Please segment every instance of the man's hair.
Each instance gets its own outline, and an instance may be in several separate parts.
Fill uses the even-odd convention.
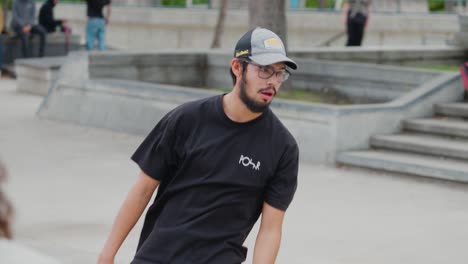
[[[6,180],[7,174],[6,176],[7,172],[6,169],[0,161],[0,238],[3,238],[12,239],[12,230],[11,223],[13,216],[13,207],[4,194],[1,189],[1,185],[4,180]]]
[[[246,70],[248,62],[248,60],[237,60],[241,63],[242,69],[242,74],[244,74]],[[233,81],[233,85],[235,85],[237,80],[236,76],[233,72],[231,66],[230,71],[231,77]]]

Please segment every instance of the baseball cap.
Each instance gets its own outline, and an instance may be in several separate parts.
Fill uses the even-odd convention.
[[[239,40],[236,45],[234,53],[234,58],[247,58],[255,62],[260,65],[270,65],[279,62],[284,62],[289,67],[295,70],[297,69],[297,65],[294,61],[287,57],[284,45],[281,39],[273,32],[267,29],[259,27],[256,27],[243,35]]]

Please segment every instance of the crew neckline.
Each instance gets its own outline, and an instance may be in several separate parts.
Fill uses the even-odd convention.
[[[228,93],[224,93],[220,95],[219,95],[216,101],[217,105],[217,109],[221,117],[221,118],[225,123],[236,126],[246,126],[257,123],[258,122],[262,120],[269,114],[271,110],[269,108],[259,116],[251,120],[244,122],[238,122],[233,120],[228,117],[224,110],[223,105],[223,97]]]

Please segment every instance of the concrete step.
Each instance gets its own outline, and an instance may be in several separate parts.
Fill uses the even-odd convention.
[[[372,147],[388,149],[392,150],[405,151],[416,153],[428,154],[433,155],[459,159],[468,159],[468,139],[460,138],[452,138],[427,134],[414,134],[404,133],[406,134],[380,135],[371,137],[370,143]]]
[[[457,102],[459,103],[454,103],[436,104],[434,107],[435,113],[439,115],[451,116],[458,117],[468,118],[468,103],[462,102]]]
[[[444,135],[457,137],[461,137],[468,138],[468,122],[464,121],[460,119],[446,118],[425,118],[423,119],[417,119],[405,120],[402,122],[404,130],[415,131],[424,133]]]
[[[404,152],[380,150],[364,150],[360,151],[341,152],[337,157],[337,163],[342,164],[394,172],[421,176],[448,180],[464,182],[468,183],[468,162],[452,159],[446,159],[439,157]]]

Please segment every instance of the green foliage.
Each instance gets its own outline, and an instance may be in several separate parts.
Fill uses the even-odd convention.
[[[13,0],[7,0],[8,9],[11,9],[12,3]],[[0,0],[0,8],[4,7],[3,6],[3,0]]]
[[[429,11],[430,10],[432,12],[444,11],[445,9],[444,2],[446,1],[436,0],[428,0]]]
[[[160,3],[164,6],[175,7],[185,7],[186,5],[186,0],[164,0]],[[208,4],[209,0],[193,0],[193,4]],[[67,0],[70,1],[85,1],[83,0]],[[63,0],[59,0],[61,1]]]
[[[445,8],[445,2],[450,0],[427,0],[430,12],[442,12],[446,11]],[[467,6],[466,5],[467,0],[462,0],[461,3],[463,6]],[[458,3],[458,2],[459,1],[455,2]]]
[[[431,65],[427,66],[419,66],[417,67],[423,69],[436,70],[445,71],[458,72],[459,70],[459,66],[453,65],[447,66],[449,65]]]
[[[182,7],[185,6],[185,0],[163,0],[162,3],[162,5],[167,6],[175,6],[180,7],[178,6]]]
[[[322,92],[312,90],[297,89],[280,90],[276,97],[285,99],[302,101],[314,103],[323,103],[341,105],[352,104],[352,101],[348,98],[332,91]]]
[[[186,0],[163,0],[162,3],[163,6],[183,7],[186,6]],[[194,5],[199,4],[208,4],[209,0],[194,0],[192,1]]]
[[[306,8],[318,8],[320,0],[306,0]],[[333,8],[335,3],[335,0],[326,0],[326,8]]]

